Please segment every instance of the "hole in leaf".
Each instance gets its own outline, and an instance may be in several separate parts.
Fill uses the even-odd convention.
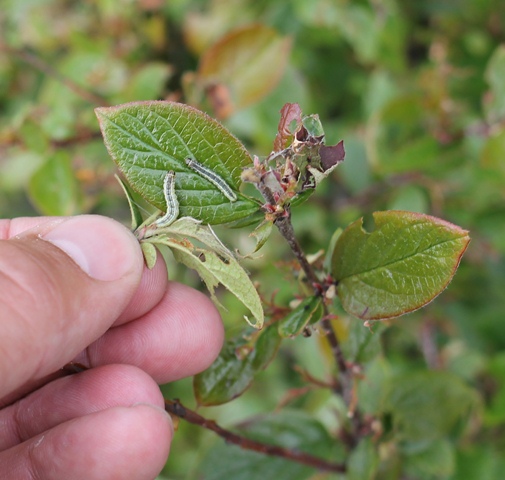
[[[224,264],[229,265],[230,263],[229,259],[220,255],[218,255],[220,260],[224,263]]]
[[[368,233],[370,233],[374,231],[376,227],[375,224],[374,219],[372,214],[365,214],[363,217],[363,229]]]

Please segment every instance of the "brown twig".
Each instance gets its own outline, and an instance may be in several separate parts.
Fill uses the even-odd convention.
[[[287,242],[298,261],[307,278],[314,288],[318,284],[318,280],[313,269],[307,259],[294,233],[291,221],[291,216],[289,210],[287,210],[286,215],[277,218],[274,223],[281,234]],[[320,292],[316,290],[316,294],[320,294]]]
[[[291,221],[291,217],[289,207],[286,207],[282,214],[275,219],[274,223],[283,237],[287,242],[300,264],[300,265],[306,276],[313,286],[319,282],[303,251],[294,233]],[[274,196],[269,188],[268,188],[261,179],[256,185],[258,189],[268,204],[273,205],[277,203]]]
[[[274,223],[277,228],[290,247],[292,252],[297,259],[308,280],[310,281],[315,291],[316,295],[322,294],[318,289],[319,281],[312,266],[308,261],[295,235],[291,220],[290,207],[286,207],[285,211],[275,219]],[[328,311],[326,305],[324,305],[324,318],[322,325],[327,335],[333,357],[334,357],[338,368],[340,372],[345,378],[342,387],[344,391],[347,391],[350,383],[349,372],[337,337],[328,318]],[[261,179],[256,185],[258,189],[268,204],[275,205],[276,203],[274,196],[271,191]]]
[[[340,433],[345,434],[345,442],[351,450],[359,441],[366,429],[361,412],[356,407],[354,377],[353,371],[347,364],[338,338],[332,326],[327,305],[323,304],[324,312],[321,324],[326,334],[332,354],[340,374],[333,388],[336,393],[341,395],[348,409],[351,430]],[[280,210],[274,224],[287,242],[311,285],[316,295],[324,295],[324,288],[320,283],[313,267],[307,259],[303,250],[296,237],[291,221],[291,214],[288,206],[284,206],[283,210]],[[277,203],[275,197],[265,183],[261,179],[255,184],[269,206],[275,207]]]
[[[338,339],[329,319],[326,310],[324,317],[321,321],[321,324],[326,334],[326,337],[328,340],[332,354],[335,359],[338,368],[341,374],[348,377],[349,371]],[[325,310],[326,308],[325,304],[324,306]]]
[[[427,365],[429,369],[439,369],[441,366],[441,360],[439,352],[437,347],[435,338],[436,332],[436,326],[433,321],[428,320],[422,325],[421,329],[419,341],[423,356]]]
[[[220,427],[215,421],[207,419],[182,405],[179,400],[165,400],[165,410],[170,413],[191,423],[195,424],[212,431],[228,442],[236,445],[244,449],[282,458],[293,461],[324,471],[342,473],[346,471],[346,465],[333,463],[306,453],[295,450],[290,450],[279,446],[266,444],[245,437]]]

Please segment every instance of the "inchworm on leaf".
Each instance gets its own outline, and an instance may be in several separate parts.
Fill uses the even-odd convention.
[[[237,201],[237,196],[227,183],[217,174],[213,170],[209,169],[198,162],[190,158],[186,158],[185,161],[188,166],[199,174],[219,189],[223,195],[227,198],[232,202]]]
[[[164,181],[164,186],[163,190],[166,203],[167,210],[165,215],[153,223],[159,227],[164,227],[168,226],[176,220],[179,214],[179,204],[175,190],[175,171],[169,171],[166,175]]]

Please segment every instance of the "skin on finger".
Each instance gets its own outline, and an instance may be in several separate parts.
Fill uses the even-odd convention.
[[[145,403],[164,408],[164,400],[157,384],[143,371],[131,365],[109,365],[88,370],[81,373],[57,379],[6,408],[0,410],[0,451],[10,448],[60,424],[79,417],[117,406],[131,406],[138,403]]]
[[[224,339],[224,331],[220,315],[211,301],[203,294],[187,286],[174,282],[169,282],[166,294],[156,307],[139,320],[111,329],[87,349],[87,363],[92,366],[114,363],[123,363],[135,365],[145,371],[159,383],[164,383],[192,375],[204,370],[213,362],[219,353]]]
[[[22,217],[11,219],[0,219],[0,239],[4,240],[12,238],[30,229],[36,228],[49,222],[61,220],[64,217],[52,217],[43,216],[39,217]]]
[[[115,322],[113,326],[117,326],[139,318],[154,308],[162,299],[166,291],[168,283],[168,276],[165,262],[159,252],[157,252],[157,260],[152,270],[144,266],[144,270],[140,284],[128,305]]]
[[[153,406],[140,404],[133,407],[114,407],[78,418],[62,424],[0,454],[3,478],[22,480],[151,480],[157,476],[165,464],[169,451],[172,434],[171,421],[165,412]]]
[[[41,224],[37,232],[25,233],[8,241],[0,241],[0,294],[2,305],[2,315],[0,319],[0,348],[2,355],[0,366],[0,398],[26,384],[42,378],[60,368],[108,329],[128,305],[141,280],[143,261],[138,243],[126,228],[113,220],[97,216],[81,216],[68,219],[57,219]],[[104,281],[91,278],[63,251],[50,241],[43,240],[58,231],[69,236],[71,243],[73,239],[84,240],[85,245],[102,266],[107,269],[106,275],[117,275],[116,280]],[[3,233],[11,234],[15,230],[11,222],[10,229],[3,228]]]

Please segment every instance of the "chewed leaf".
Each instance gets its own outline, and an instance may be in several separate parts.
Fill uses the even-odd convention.
[[[239,193],[241,170],[252,163],[252,159],[242,144],[218,122],[202,112],[186,105],[173,102],[154,101],[150,102],[136,102],[109,108],[97,108],[96,112],[108,151],[132,187],[147,201],[162,211],[166,208],[163,192],[163,182],[168,171],[175,171],[175,185],[181,216],[189,216],[210,224],[226,223],[249,216],[259,209],[259,203]],[[220,188],[193,169],[186,162],[187,158],[197,161],[216,176],[236,197],[236,201],[230,201]]]
[[[273,221],[265,221],[256,227],[254,231],[249,234],[256,239],[256,247],[252,253],[256,253],[266,242],[270,236],[273,229]]]
[[[264,320],[263,310],[260,298],[248,274],[241,266],[230,251],[222,244],[208,225],[203,225],[189,217],[183,217],[167,227],[160,230],[158,234],[149,238],[147,242],[162,244],[171,248],[175,259],[190,268],[196,270],[206,285],[215,303],[220,304],[214,294],[216,288],[220,283],[233,294],[245,305],[252,315],[253,321],[247,320],[254,328],[262,328]]]
[[[332,274],[337,282],[338,294],[346,311],[357,317],[368,320],[386,319],[404,314],[420,308],[431,301],[448,286],[470,241],[467,231],[457,226],[431,216],[403,211],[374,212],[375,228],[370,234],[362,229],[362,218],[348,226],[337,240],[332,257]]]

